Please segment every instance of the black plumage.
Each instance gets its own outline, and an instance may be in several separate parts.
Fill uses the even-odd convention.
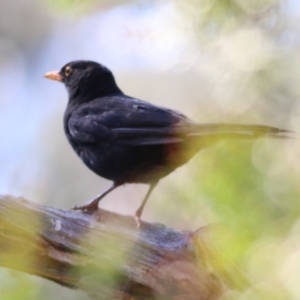
[[[68,90],[69,100],[64,116],[64,130],[71,145],[83,162],[93,171],[100,176],[113,181],[113,185],[105,192],[86,204],[75,208],[91,213],[97,210],[99,201],[111,191],[117,187],[126,183],[145,183],[150,185],[148,192],[141,205],[134,215],[139,223],[143,208],[149,196],[159,180],[190,160],[199,150],[225,138],[254,139],[264,136],[279,138],[283,138],[288,136],[289,131],[262,125],[220,124],[198,124],[189,119],[181,113],[145,102],[125,95],[118,87],[110,70],[98,63],[89,61],[74,61],[67,64],[58,72],[48,72],[45,77],[63,82]]]

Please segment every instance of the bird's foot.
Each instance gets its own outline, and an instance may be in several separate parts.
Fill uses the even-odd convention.
[[[134,218],[136,225],[137,228],[138,230],[141,224],[140,219],[138,216],[134,215]]]
[[[99,203],[98,199],[94,199],[82,205],[76,206],[73,207],[72,210],[79,210],[83,212],[83,213],[92,214],[97,211],[98,211],[98,203]]]
[[[141,215],[137,212],[136,212],[133,217],[134,217],[135,222],[137,227],[137,229],[139,229],[141,224]]]

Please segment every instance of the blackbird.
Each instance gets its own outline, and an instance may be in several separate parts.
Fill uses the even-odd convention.
[[[126,95],[118,87],[111,71],[101,64],[91,61],[78,60],[68,63],[59,71],[50,72],[45,74],[46,78],[63,82],[68,92],[69,99],[64,116],[64,130],[68,140],[75,151],[88,168],[100,176],[113,181],[112,186],[94,199],[83,205],[74,208],[91,214],[97,210],[99,201],[105,196],[119,186],[128,183],[142,183],[149,184],[149,189],[142,203],[134,215],[138,225],[144,207],[151,193],[158,183],[160,179],[168,175],[178,167],[189,161],[198,151],[223,139],[256,139],[264,136],[278,138],[285,138],[290,131],[268,126],[260,125],[226,124],[197,124],[182,114],[173,110],[151,104]]]

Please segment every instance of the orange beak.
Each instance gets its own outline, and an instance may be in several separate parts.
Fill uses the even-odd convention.
[[[44,75],[44,77],[45,77],[49,79],[58,81],[62,82],[63,81],[63,77],[59,74],[59,71],[51,71],[53,72],[49,72]]]

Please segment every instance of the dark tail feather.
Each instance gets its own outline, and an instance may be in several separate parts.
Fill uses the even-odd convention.
[[[206,124],[193,126],[193,129],[186,135],[191,137],[193,136],[206,137],[214,137],[233,139],[256,139],[262,137],[267,137],[284,139],[288,139],[292,138],[293,131],[262,125],[252,125],[230,124],[225,124],[221,123],[219,124]]]

